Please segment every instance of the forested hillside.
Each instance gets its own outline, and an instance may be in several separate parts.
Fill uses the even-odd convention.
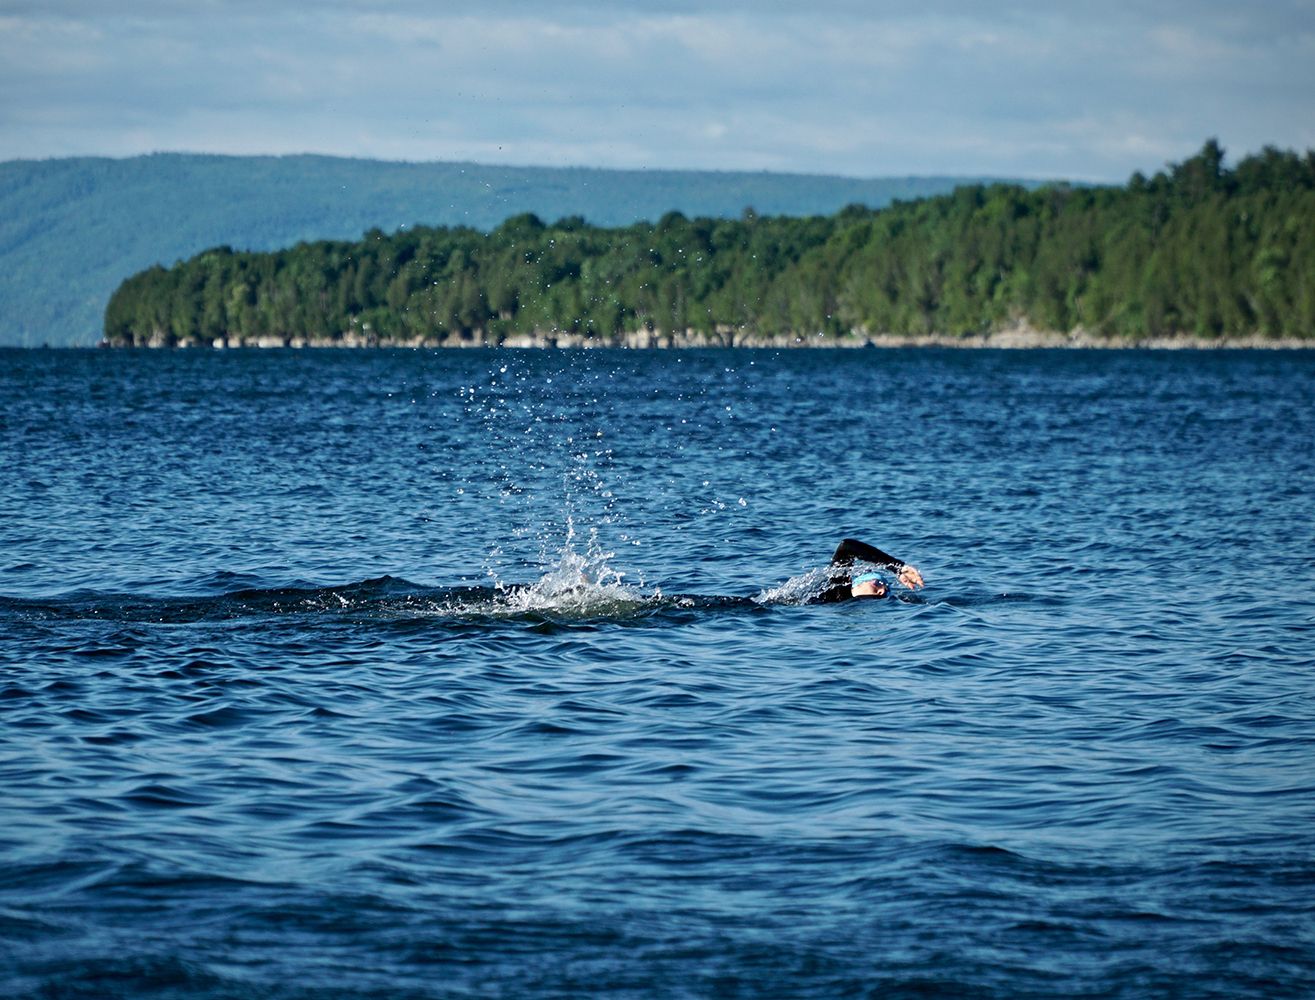
[[[827,176],[679,171],[630,171],[486,166],[464,163],[401,163],[312,156],[250,157],[165,154],[121,159],[89,158],[0,162],[0,345],[91,344],[99,338],[106,301],[122,279],[154,264],[169,264],[221,243],[243,250],[271,250],[312,239],[357,239],[371,227],[391,231],[414,224],[464,225],[485,231],[517,213],[533,212],[549,219],[578,214],[596,225],[623,225],[678,209],[690,215],[736,216],[748,205],[768,214],[802,215],[832,212],[853,201],[879,208],[892,200],[944,192],[972,178],[889,178],[866,180]]]
[[[172,269],[153,268],[127,281],[113,297],[106,314],[105,336],[114,344],[294,342],[498,343],[510,337],[567,335],[606,341],[631,331],[750,335],[972,334],[1020,323],[1051,331],[1084,330],[1125,339],[1182,335],[1315,337],[1315,155],[1267,150],[1227,170],[1219,145],[1210,141],[1197,156],[1148,179],[1136,174],[1124,188],[969,186],[947,195],[876,210],[855,206],[828,217],[793,218],[747,215],[733,220],[666,214],[658,222],[603,229],[569,217],[547,225],[535,215],[519,214],[487,234],[469,226],[369,233],[362,241],[305,243],[276,253],[252,254],[216,248]]]

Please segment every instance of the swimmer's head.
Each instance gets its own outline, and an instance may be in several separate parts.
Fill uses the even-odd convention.
[[[851,595],[855,598],[867,597],[882,598],[887,597],[888,589],[886,583],[877,573],[865,573],[854,577],[851,582]]]

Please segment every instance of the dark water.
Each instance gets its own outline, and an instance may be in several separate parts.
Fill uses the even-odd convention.
[[[22,997],[1312,996],[1315,990],[1315,353],[858,352],[0,353],[0,995]],[[837,540],[864,538],[920,566],[927,589],[883,602],[805,605]]]

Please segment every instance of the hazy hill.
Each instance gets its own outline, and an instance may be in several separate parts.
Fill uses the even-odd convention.
[[[270,250],[313,239],[356,239],[372,227],[391,232],[404,226],[464,224],[489,230],[510,216],[530,211],[547,220],[577,215],[598,226],[614,226],[655,219],[674,209],[692,216],[734,217],[750,206],[763,215],[827,215],[851,203],[875,207],[940,193],[989,178],[916,177],[859,179],[834,176],[735,172],[621,170],[489,166],[466,163],[406,163],[313,156],[245,157],[181,154],[158,154],[124,159],[79,158],[0,162],[0,346],[88,345],[100,339],[105,304],[121,280],[156,263],[168,265],[211,247],[225,245],[241,250]]]
[[[389,235],[377,230],[356,241],[317,241],[274,252],[242,253],[218,247],[168,269],[156,266],[127,280],[109,300],[104,331],[111,344],[155,346],[264,343],[467,345],[478,343],[661,344],[752,342],[770,346],[884,336],[981,336],[1023,328],[1130,343],[1188,335],[1208,340],[1311,339],[1315,328],[1315,155],[1267,149],[1228,168],[1218,142],[1210,139],[1196,156],[1148,178],[1136,174],[1125,187],[962,186],[953,193],[874,210],[852,205],[830,216],[693,218],[672,211],[654,222],[603,228],[570,218],[549,225],[530,213],[513,217],[486,234],[470,227],[415,227]]]

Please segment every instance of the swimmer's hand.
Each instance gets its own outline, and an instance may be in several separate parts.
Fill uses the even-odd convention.
[[[910,565],[905,565],[898,571],[898,578],[899,582],[909,589],[916,589],[924,586],[924,581],[922,576],[918,569]]]

